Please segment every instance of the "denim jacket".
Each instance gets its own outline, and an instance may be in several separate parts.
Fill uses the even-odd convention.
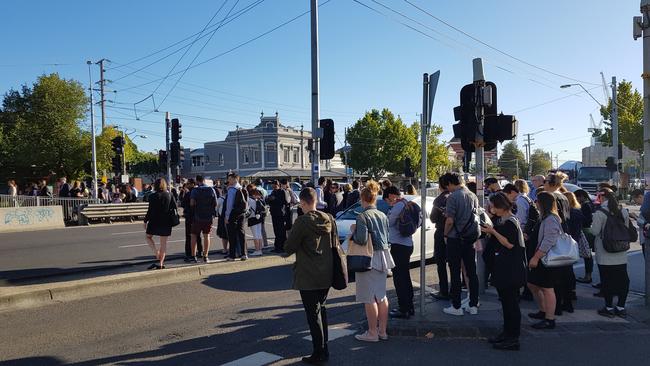
[[[364,244],[367,242],[367,238],[369,231],[372,236],[373,248],[375,250],[383,250],[389,248],[388,240],[389,232],[389,224],[387,216],[373,205],[369,206],[357,216],[356,223],[356,229],[353,235],[353,240],[359,244]]]

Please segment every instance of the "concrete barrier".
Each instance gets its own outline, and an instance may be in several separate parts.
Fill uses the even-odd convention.
[[[64,228],[63,211],[61,206],[41,206],[37,207],[28,207],[0,208],[0,233],[9,232],[38,230],[60,228]]]

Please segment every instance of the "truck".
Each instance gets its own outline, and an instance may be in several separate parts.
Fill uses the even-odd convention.
[[[598,189],[598,184],[604,182],[611,184],[613,183],[612,178],[612,173],[605,167],[588,166],[584,166],[579,169],[577,177],[577,185],[589,193],[595,195]]]

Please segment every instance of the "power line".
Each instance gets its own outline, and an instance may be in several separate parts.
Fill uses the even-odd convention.
[[[430,17],[452,29],[462,34],[487,47],[503,55],[526,65],[547,73],[561,78],[569,80],[586,84],[595,85],[601,85],[595,83],[584,81],[577,79],[558,73],[552,71],[542,67],[536,65],[519,58],[497,48],[458,28],[431,13],[415,4],[409,0],[403,0],[407,3]]]

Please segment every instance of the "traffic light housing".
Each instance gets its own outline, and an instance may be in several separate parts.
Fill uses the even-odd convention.
[[[606,166],[606,167],[610,172],[614,172],[617,171],[617,165],[614,158],[614,157],[609,156],[611,157],[607,157],[605,162]]]
[[[117,136],[111,140],[112,144],[112,149],[116,154],[121,155],[123,152],[125,141],[123,137],[121,136]]]
[[[184,158],[184,154],[183,149],[179,142],[174,142],[170,143],[171,156],[170,158],[172,166],[177,166],[181,164],[183,162]]]
[[[406,157],[404,161],[404,176],[407,177],[414,177],[415,175],[411,165],[412,163],[410,157]]]
[[[328,160],[333,158],[335,154],[335,146],[334,137],[335,133],[334,128],[334,121],[331,119],[324,119],[320,121],[320,126],[323,130],[323,134],[320,140],[320,160]]]
[[[162,170],[163,172],[167,170],[167,151],[165,150],[159,150],[158,155],[158,164],[161,172]]]
[[[479,122],[476,115],[475,84],[468,84],[461,88],[460,95],[460,106],[454,107],[454,114],[455,120],[460,122],[453,125],[454,137],[460,139],[463,150],[467,152],[474,152],[476,139],[479,131]],[[497,89],[495,84],[491,82],[486,82],[486,86],[492,87],[492,103],[484,107],[485,120],[484,129],[484,139],[485,145],[483,150],[487,151],[496,149],[496,140],[491,140],[485,139],[485,130],[489,123],[489,119],[497,114]]]
[[[180,119],[175,118],[171,120],[171,136],[172,142],[178,142],[182,137],[182,130],[181,128],[182,126],[179,120]]]
[[[180,146],[179,153],[179,165],[182,165],[185,160],[184,151],[184,150],[183,146]]]
[[[112,172],[114,172],[116,174],[120,174],[122,171],[122,159],[121,155],[117,155],[112,158]]]

